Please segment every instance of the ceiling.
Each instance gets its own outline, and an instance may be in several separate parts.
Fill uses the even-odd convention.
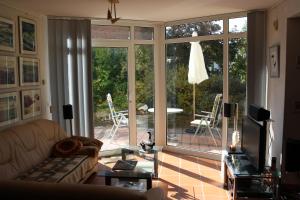
[[[120,4],[117,5],[117,14],[123,19],[158,21],[169,21],[206,16],[243,11],[268,8],[282,0],[119,0]],[[69,16],[101,18],[106,18],[107,9],[109,5],[108,0],[0,0],[3,3],[22,10],[31,11],[41,14],[56,16]]]

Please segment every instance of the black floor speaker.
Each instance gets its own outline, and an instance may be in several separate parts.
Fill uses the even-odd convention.
[[[72,105],[68,104],[69,105],[63,105],[63,113],[64,119],[73,119],[73,112]]]

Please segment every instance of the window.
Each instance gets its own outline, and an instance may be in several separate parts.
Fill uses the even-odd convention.
[[[92,40],[93,84],[94,124],[94,128],[95,138],[102,140],[104,144],[102,150],[111,150],[130,145],[138,145],[143,141],[148,141],[148,132],[154,133],[154,113],[148,110],[154,110],[154,42],[154,27],[148,27],[129,25],[100,25],[92,24]],[[133,33],[134,37],[130,37],[130,33]],[[135,99],[135,101],[130,100],[130,98]],[[136,81],[132,81],[134,77]]]
[[[247,32],[247,17],[242,17],[238,18],[235,18],[229,19],[229,31],[230,33],[234,33]]]
[[[136,27],[138,26],[134,27],[134,39],[137,40],[154,40],[154,28],[152,27]]]
[[[227,93],[229,97],[225,101],[231,103],[238,103],[239,107],[239,115],[238,128],[240,131],[242,115],[245,113],[246,89],[246,81],[247,33],[247,17],[230,18],[225,16],[222,20],[183,23],[171,25],[165,27],[166,56],[166,86],[167,108],[180,108],[181,112],[170,114],[167,109],[167,145],[212,154],[221,154],[222,145],[222,113],[223,93]],[[188,84],[189,58],[190,60],[191,43],[196,41],[191,37],[195,30],[201,38],[200,44],[202,49],[205,63],[205,68],[209,78],[197,84]],[[197,123],[202,126],[195,125],[198,118],[197,114],[205,115],[207,111],[216,113],[213,124],[210,122],[206,123],[200,120]],[[227,140],[230,145],[233,128],[233,119],[228,119],[228,131]],[[215,111],[216,99],[221,96],[222,98],[220,105]],[[228,48],[228,52],[224,51],[224,41],[229,41]],[[223,22],[229,23],[229,27],[224,30]],[[228,62],[223,66],[225,62],[229,56]],[[224,88],[224,85],[228,85],[228,88]],[[180,39],[185,37],[185,40]],[[229,75],[225,77],[224,74]]]
[[[229,40],[229,73],[228,71],[229,77],[229,96],[230,102],[234,103],[238,103],[238,117],[239,115],[237,126],[239,132],[242,133],[242,118],[245,114],[246,108],[246,91],[247,59],[247,38],[235,38]],[[228,121],[228,144],[231,144],[232,135],[234,126],[233,125],[233,118],[231,117]]]
[[[128,26],[114,26],[102,25],[98,25],[92,24],[91,30],[92,28],[91,35],[92,39],[118,39],[129,40],[130,38],[130,27]]]
[[[198,34],[198,36],[210,35],[214,35],[223,34],[223,20],[217,20],[213,21],[199,22],[183,24],[168,26],[165,29],[166,35],[166,39],[183,38],[187,37],[191,37],[193,32],[196,31]]]
[[[140,44],[135,46],[135,74],[136,80],[135,84],[136,92],[136,110],[137,140],[137,144],[141,144],[141,141],[148,141],[148,136],[147,132],[154,134],[154,113],[149,112],[148,109],[154,109],[154,57],[153,52],[154,54],[154,49],[152,44]]]
[[[209,78],[198,84],[190,84],[188,81],[189,59],[191,44],[189,43],[181,43],[167,44],[166,49],[166,76],[167,98],[167,144],[191,150],[206,152],[210,151],[213,147],[216,152],[221,150],[221,137],[217,134],[221,132],[222,123],[221,123],[220,110],[219,109],[216,118],[216,123],[214,127],[212,127],[212,131],[216,132],[216,135],[204,134],[205,131],[210,131],[205,126],[203,130],[197,130],[198,126],[191,126],[191,123],[194,119],[194,113],[199,114],[203,114],[202,111],[211,112],[213,108],[216,95],[218,94],[222,94],[223,88],[223,40],[200,41],[202,47],[205,61],[205,65]],[[180,109],[180,112],[169,112],[170,109]]]

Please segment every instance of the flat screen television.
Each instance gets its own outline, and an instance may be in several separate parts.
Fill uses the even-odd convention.
[[[241,147],[243,152],[248,156],[250,161],[257,170],[258,172],[262,172],[264,168],[265,163],[266,141],[266,127],[265,122],[258,122],[248,116],[243,117],[242,126],[242,132]]]

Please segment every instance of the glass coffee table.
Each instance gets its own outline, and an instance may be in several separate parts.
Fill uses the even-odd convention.
[[[98,172],[98,176],[105,177],[105,185],[112,185],[124,187],[129,187],[132,185],[134,189],[140,188],[142,184],[146,189],[150,189],[152,186],[152,178],[158,178],[158,154],[163,148],[159,146],[154,146],[152,150],[144,151],[140,146],[133,146],[129,145],[131,146],[123,147],[118,149],[102,152],[101,153],[102,160],[107,161],[114,165],[119,160],[126,161],[131,160],[137,160],[136,165],[133,169],[129,170],[106,170]],[[112,179],[116,179],[113,182]]]

